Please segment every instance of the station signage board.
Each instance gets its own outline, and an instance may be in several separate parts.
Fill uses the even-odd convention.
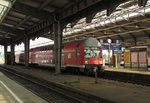
[[[147,46],[137,46],[135,47],[131,47],[130,51],[132,52],[139,51],[147,51]]]
[[[119,45],[114,44],[110,44],[110,50],[121,50],[122,46],[123,45],[117,44]],[[109,44],[107,43],[103,44],[102,45],[102,49],[105,50],[109,50]]]

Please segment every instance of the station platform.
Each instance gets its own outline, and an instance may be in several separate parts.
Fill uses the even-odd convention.
[[[0,71],[0,103],[49,103],[47,102],[41,98],[29,91],[22,86],[18,84],[12,80],[10,79],[2,73]]]
[[[146,69],[139,69],[133,68],[135,69],[130,68],[126,68],[122,67],[118,68],[106,66],[105,71],[119,72],[131,73],[140,74],[146,75],[150,75],[150,68]]]
[[[86,93],[89,93],[114,102],[117,103],[150,103],[150,88],[149,86],[145,86],[133,84],[120,82],[111,80],[103,79],[98,79],[98,83],[96,85],[95,83],[95,79],[92,77],[77,75],[71,75],[63,74],[55,75],[55,73],[47,70],[45,70],[34,68],[29,67],[27,68],[23,66],[18,66],[4,65],[0,65],[1,66],[6,67],[10,69],[31,75],[39,78],[39,77],[48,81],[54,82],[55,83],[59,85],[64,85],[68,87],[82,91]],[[41,103],[43,103],[42,101]]]

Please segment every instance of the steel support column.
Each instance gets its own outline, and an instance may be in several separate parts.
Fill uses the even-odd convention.
[[[25,66],[28,67],[29,65],[29,45],[30,41],[29,43],[29,37],[27,36],[25,36],[25,44],[24,42],[25,46],[24,44],[25,48]]]
[[[15,60],[14,49],[14,44],[11,44],[11,65],[14,65]]]
[[[138,0],[138,6],[144,6],[145,8],[145,4],[146,5],[148,0]]]
[[[54,46],[55,50],[55,70],[56,74],[59,74],[60,73],[61,63],[61,51],[62,47],[61,49],[62,45],[62,26],[58,20],[57,22],[55,21],[53,25],[54,37],[54,42],[55,48]]]
[[[8,62],[7,57],[7,45],[4,45],[4,52],[5,60],[5,64],[7,64],[7,60]]]

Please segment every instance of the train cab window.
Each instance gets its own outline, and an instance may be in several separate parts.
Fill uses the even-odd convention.
[[[71,53],[68,53],[68,59],[71,59]]]
[[[79,57],[80,57],[80,50],[76,50],[76,56]]]
[[[90,59],[101,58],[102,56],[101,57],[100,49],[97,47],[85,47],[84,54],[85,52],[85,57],[86,59]]]

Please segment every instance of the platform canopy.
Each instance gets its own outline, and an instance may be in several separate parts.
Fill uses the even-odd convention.
[[[113,40],[119,40],[123,42],[127,42],[126,45],[130,45],[139,43],[139,45],[143,45],[149,41],[150,37],[150,21],[149,17],[150,7],[150,0],[0,0],[0,45],[9,45],[12,43],[18,44],[23,42],[25,35],[29,36],[31,39],[35,39],[37,37],[46,37],[53,40],[54,38],[52,27],[53,22],[58,20],[63,23],[63,41],[67,41],[89,37],[94,37],[98,39],[105,39],[110,38]]]
[[[136,45],[149,45],[150,43],[150,0],[148,0],[146,4],[143,6],[139,6],[138,1],[139,0],[132,0],[128,1],[119,5],[111,15],[107,16],[107,11],[105,10],[101,11],[96,13],[90,23],[88,23],[86,22],[86,18],[83,18],[76,22],[73,26],[73,28],[71,23],[68,24],[66,29],[64,29],[63,34],[64,40],[80,39],[83,38],[90,37],[94,37],[100,40],[103,40],[103,42],[107,42],[108,37],[109,38],[115,41],[118,40],[125,43],[127,45],[125,46],[130,46],[135,45],[135,41],[136,43]]]

